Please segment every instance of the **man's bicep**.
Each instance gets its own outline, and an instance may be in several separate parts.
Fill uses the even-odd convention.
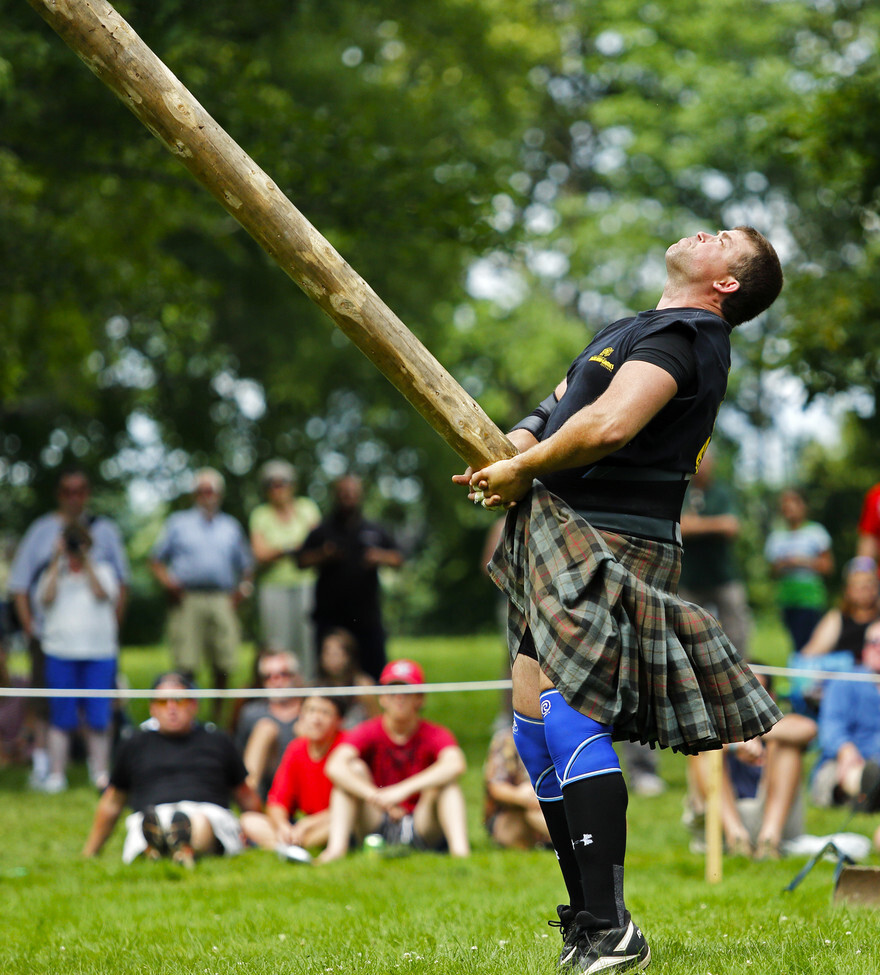
[[[593,406],[615,414],[624,423],[630,440],[673,399],[677,392],[677,383],[669,372],[654,364],[642,361],[628,361],[623,364],[607,389],[595,402]]]

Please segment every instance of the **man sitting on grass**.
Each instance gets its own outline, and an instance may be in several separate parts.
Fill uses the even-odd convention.
[[[424,695],[420,693],[381,694],[379,701],[383,713],[346,733],[344,740],[331,754],[325,771],[335,787],[331,793],[329,841],[320,859],[323,863],[345,856],[353,835],[360,840],[365,834],[380,832],[390,845],[409,845],[418,849],[447,850],[454,856],[469,856],[465,803],[459,781],[465,770],[465,758],[450,730],[421,719]],[[380,674],[379,685],[422,685],[425,679],[420,665],[403,659],[390,662]]]
[[[303,702],[297,727],[300,735],[285,750],[268,794],[266,813],[247,812],[242,815],[242,828],[248,839],[265,849],[273,849],[292,862],[309,862],[311,858],[306,849],[327,844],[330,818],[329,808],[332,785],[325,772],[328,756],[341,740],[345,701],[342,697],[310,696]]]
[[[166,856],[185,866],[192,866],[196,856],[216,853],[235,854],[241,850],[241,825],[228,807],[233,798],[243,811],[261,809],[259,796],[246,782],[247,771],[230,738],[223,731],[211,730],[195,722],[199,703],[193,698],[171,696],[153,698],[149,709],[157,729],[139,731],[121,745],[107,788],[99,800],[91,830],[82,852],[87,858],[96,855],[110,836],[126,804],[134,810],[127,818],[123,860],[127,864],[143,853],[151,860]],[[161,675],[154,683],[154,690],[193,690],[192,681],[176,672]]]

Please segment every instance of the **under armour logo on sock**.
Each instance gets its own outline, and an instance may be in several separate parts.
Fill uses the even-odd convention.
[[[585,846],[593,844],[593,838],[592,834],[585,833],[580,839],[576,840],[572,840],[572,844],[573,850],[577,844],[581,844]]]

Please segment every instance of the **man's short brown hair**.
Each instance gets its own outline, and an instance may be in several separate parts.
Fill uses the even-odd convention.
[[[750,253],[729,268],[730,272],[739,282],[740,288],[726,296],[721,303],[721,313],[725,320],[734,327],[750,320],[768,308],[777,299],[783,284],[783,274],[777,253],[767,238],[751,226],[739,226],[733,229],[744,234],[752,246]]]

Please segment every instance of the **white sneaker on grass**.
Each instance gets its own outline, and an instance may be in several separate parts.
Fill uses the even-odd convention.
[[[65,774],[59,773],[50,773],[45,778],[31,786],[37,791],[48,794],[58,794],[67,790],[68,784]]]
[[[275,848],[276,852],[280,859],[296,863],[309,864],[313,861],[310,853],[304,848],[300,846],[292,844],[280,844]]]

